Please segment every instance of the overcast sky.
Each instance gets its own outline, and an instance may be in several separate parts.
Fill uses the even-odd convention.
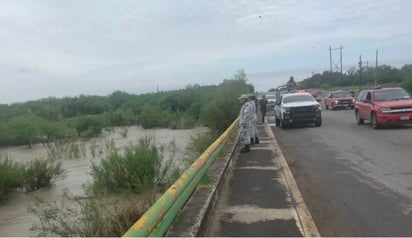
[[[359,55],[371,65],[375,65],[375,51],[379,48],[379,62],[398,67],[412,62],[412,0],[318,0],[234,1],[154,0],[141,1],[95,0],[46,1],[0,0],[0,103],[9,103],[51,97],[87,95],[107,95],[117,90],[138,94],[157,91],[157,87],[163,91],[182,88],[190,84],[208,85],[221,83],[223,79],[229,78],[240,68],[244,68],[251,83],[257,91],[263,91],[283,83],[292,75],[299,81],[314,73],[320,73],[329,69],[329,45],[336,49],[342,44],[344,72],[350,67],[358,65]],[[333,62],[339,62],[339,50],[333,50]]]

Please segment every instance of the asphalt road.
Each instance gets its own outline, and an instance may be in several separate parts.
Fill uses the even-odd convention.
[[[311,125],[300,126],[283,130],[274,126],[274,118],[269,116],[268,121],[273,124],[272,129],[286,158],[307,205],[322,236],[412,236],[412,125],[404,126],[399,126],[376,130],[372,129],[368,122],[363,125],[356,125],[353,110],[324,111],[322,113],[323,123],[321,127],[315,127]]]

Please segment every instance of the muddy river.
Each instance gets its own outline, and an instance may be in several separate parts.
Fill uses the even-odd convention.
[[[32,236],[30,229],[33,223],[38,222],[38,218],[32,214],[27,212],[29,206],[32,206],[36,197],[49,201],[60,201],[62,194],[64,188],[68,189],[72,194],[79,195],[83,194],[82,184],[91,181],[90,170],[91,162],[104,156],[104,147],[113,140],[116,147],[120,149],[130,145],[130,143],[136,144],[139,139],[148,136],[152,138],[158,146],[169,146],[173,141],[177,149],[177,154],[173,158],[179,167],[183,166],[181,160],[185,149],[192,136],[205,129],[201,128],[186,130],[154,129],[143,129],[140,127],[129,127],[127,131],[127,137],[123,137],[124,128],[115,128],[114,131],[106,131],[100,137],[91,139],[82,143],[83,150],[79,158],[66,159],[62,160],[66,173],[64,180],[57,181],[56,184],[49,188],[43,188],[32,193],[15,192],[11,195],[7,202],[0,204],[0,236]],[[31,148],[24,146],[4,148],[0,148],[0,153],[6,153],[18,162],[23,162],[31,160],[47,154],[47,147],[39,144],[35,145]],[[92,153],[92,148],[97,148],[95,153]]]

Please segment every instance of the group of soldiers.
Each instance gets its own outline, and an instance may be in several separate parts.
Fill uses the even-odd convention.
[[[257,108],[256,97],[252,94],[242,94],[239,98],[241,105],[239,116],[240,137],[241,143],[245,146],[239,152],[250,152],[251,150],[250,146],[253,144],[259,144],[259,140],[257,132]]]

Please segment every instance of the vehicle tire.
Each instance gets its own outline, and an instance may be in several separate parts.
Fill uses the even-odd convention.
[[[377,121],[376,116],[377,115],[373,112],[372,111],[371,118],[371,124],[374,129],[376,129],[380,128],[380,126]]]
[[[364,119],[361,119],[359,115],[359,113],[356,109],[355,113],[355,117],[358,125],[360,125],[364,124]]]
[[[315,127],[320,127],[322,123],[321,119],[320,121],[315,122]]]

